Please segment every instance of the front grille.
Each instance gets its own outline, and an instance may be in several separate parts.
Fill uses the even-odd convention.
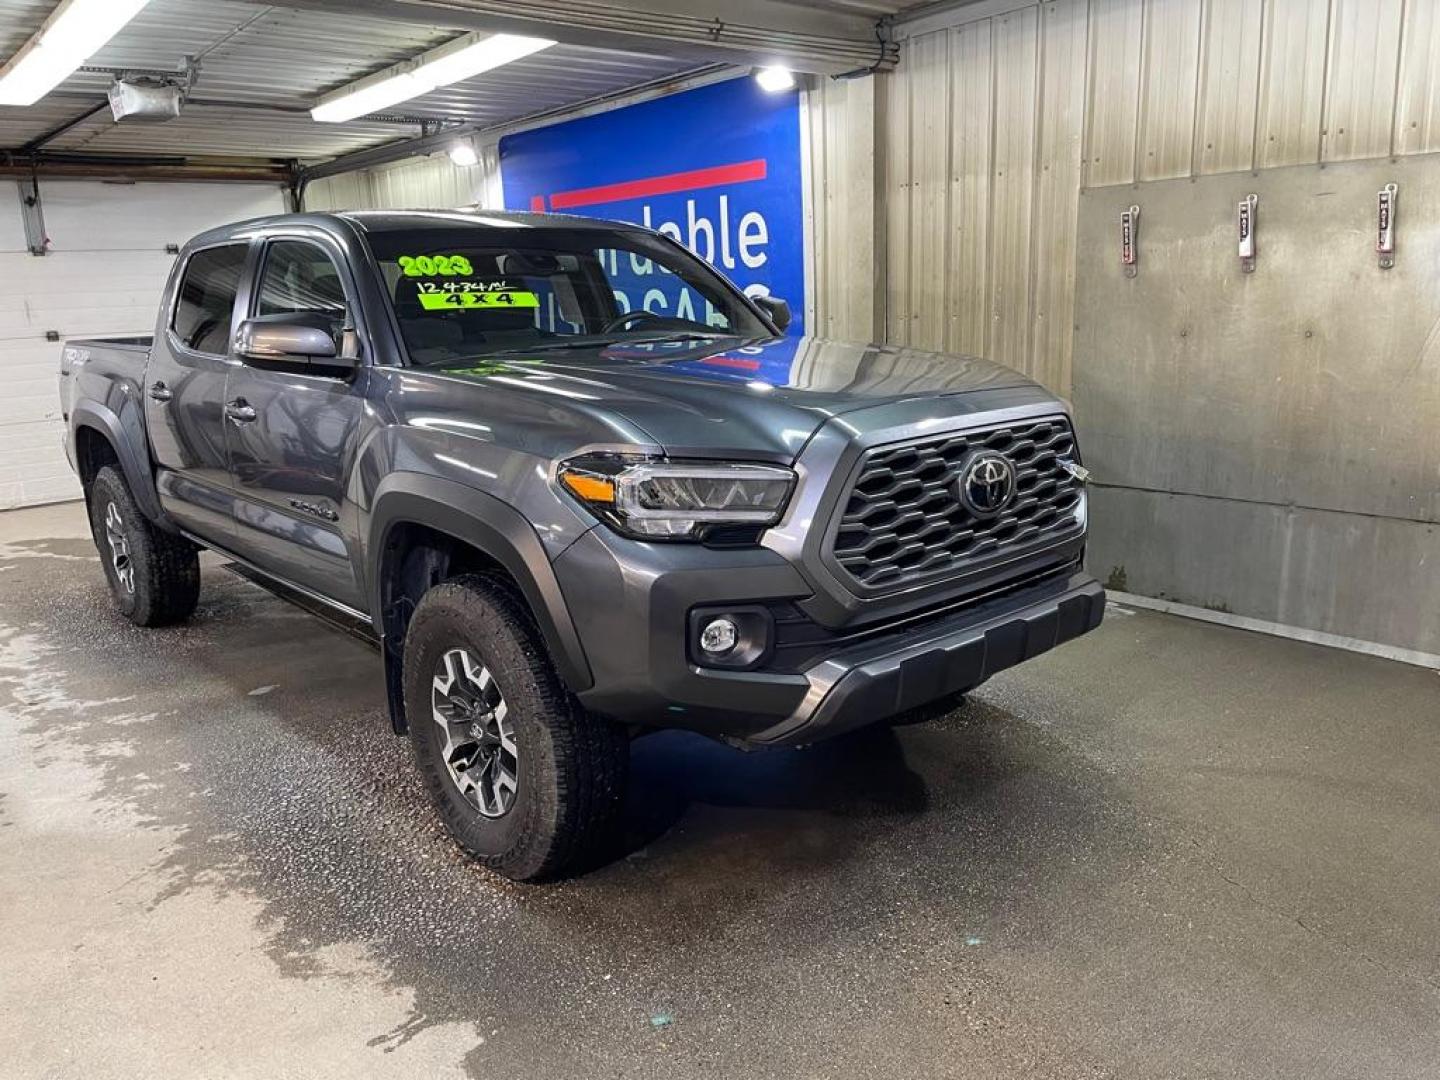
[[[1066,418],[1057,417],[980,431],[951,434],[867,451],[848,496],[832,550],[837,563],[860,585],[870,590],[900,587],[919,579],[962,572],[1005,552],[1038,549],[1079,531],[1074,515],[1082,487],[1059,463],[1075,456],[1074,434]],[[1016,495],[1002,514],[990,519],[975,517],[959,498],[958,483],[961,464],[976,450],[995,450],[1010,459],[1016,470]]]

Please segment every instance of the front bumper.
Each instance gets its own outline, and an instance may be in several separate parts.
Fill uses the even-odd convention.
[[[1018,592],[964,610],[924,628],[905,641],[882,640],[839,651],[805,673],[810,688],[800,706],[783,721],[750,736],[752,742],[771,745],[794,745],[827,738],[969,690],[993,675],[1098,627],[1103,617],[1106,595],[1097,580],[1076,572],[1038,597]]]
[[[789,561],[766,549],[719,551],[692,545],[638,544],[597,528],[578,540],[555,563],[556,573],[594,676],[594,684],[578,696],[586,707],[622,722],[687,729],[769,745],[792,745],[824,739],[964,691],[994,674],[1097,627],[1104,613],[1104,591],[1090,576],[1068,569],[939,612],[910,614],[892,623],[882,619],[834,636],[832,642],[808,654],[803,665],[731,670],[699,666],[686,654],[690,612],[697,607],[803,601],[813,591]]]

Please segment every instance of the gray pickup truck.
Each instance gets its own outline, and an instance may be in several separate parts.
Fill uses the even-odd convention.
[[[1082,569],[1088,500],[1074,432],[1062,402],[1017,372],[974,358],[788,336],[789,307],[776,297],[746,295],[665,235],[613,222],[519,213],[399,211],[290,215],[250,221],[197,236],[176,260],[152,337],[68,341],[60,378],[69,458],[82,481],[97,547],[119,612],[143,627],[183,621],[197,605],[200,548],[208,548],[282,594],[366,628],[381,646],[393,728],[411,737],[419,766],[446,825],[464,850],[502,874],[527,881],[556,876],[604,852],[623,804],[630,738],[661,728],[686,728],[747,747],[803,745],[956,698],[993,674],[1097,627],[1105,595]]]

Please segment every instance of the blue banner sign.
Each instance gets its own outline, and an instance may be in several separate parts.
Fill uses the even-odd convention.
[[[804,292],[803,209],[800,157],[798,92],[766,93],[749,78],[740,78],[626,107],[504,137],[499,146],[506,208],[586,215],[640,224],[667,234],[715,266],[750,295],[774,295],[789,301],[794,317],[789,334],[803,335]],[[606,267],[621,306],[707,321],[692,291],[648,261],[616,251]]]

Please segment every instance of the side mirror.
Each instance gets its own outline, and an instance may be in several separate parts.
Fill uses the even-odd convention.
[[[785,300],[771,296],[756,296],[751,298],[754,303],[770,320],[782,334],[787,330],[792,321],[792,315],[789,305]]]
[[[241,325],[237,340],[237,351],[246,360],[275,363],[309,365],[331,368],[355,368],[355,358],[339,356],[335,340],[327,326],[330,321],[328,316],[303,313],[284,313],[277,315],[261,316],[244,321]]]

